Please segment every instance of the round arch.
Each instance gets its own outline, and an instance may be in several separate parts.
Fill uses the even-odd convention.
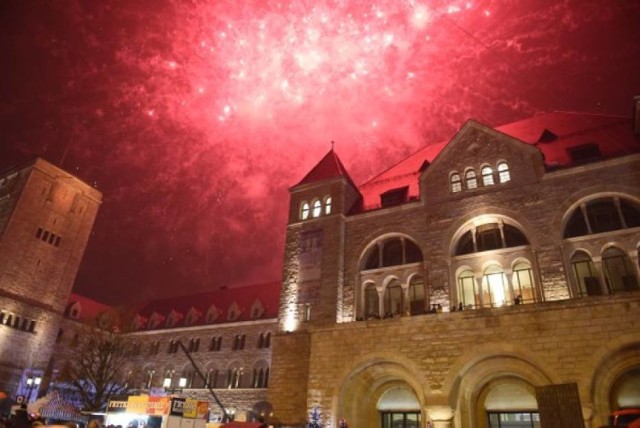
[[[345,418],[351,426],[377,426],[380,419],[377,407],[378,402],[385,393],[393,389],[402,388],[413,393],[420,407],[416,411],[421,413],[421,417],[424,422],[425,418],[424,409],[427,383],[412,362],[394,355],[386,354],[378,354],[365,357],[347,369],[340,378],[345,379],[334,391],[333,415],[334,419]]]

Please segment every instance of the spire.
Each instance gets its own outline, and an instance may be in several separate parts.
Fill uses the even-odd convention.
[[[338,157],[333,148],[335,143],[332,140],[332,148],[300,182],[296,186],[317,182],[333,178],[341,177],[346,179],[356,190],[357,188],[350,177],[346,169]]]

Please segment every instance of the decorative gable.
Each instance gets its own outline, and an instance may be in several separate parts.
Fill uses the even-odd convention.
[[[213,323],[218,319],[221,314],[221,312],[215,305],[211,305],[206,314],[206,322],[209,323]]]
[[[143,329],[147,324],[148,320],[149,319],[139,314],[136,314],[133,319],[131,324],[131,328],[135,331]]]
[[[258,299],[256,299],[253,303],[251,307],[251,319],[257,319],[263,316],[265,312],[265,309],[263,303]]]
[[[181,319],[185,316],[183,314],[173,309],[172,309],[168,316],[167,315],[166,323],[166,327],[173,327],[179,323]]]
[[[151,329],[156,328],[164,321],[165,317],[161,314],[157,312],[152,312],[154,313],[150,316],[149,321],[148,328]]]
[[[191,307],[187,313],[186,317],[185,318],[185,325],[192,325],[196,323],[200,318],[202,316],[202,312],[193,307]]]
[[[230,321],[236,321],[239,317],[241,315],[241,311],[238,304],[234,301],[230,306],[228,310],[227,316],[227,320]]]
[[[81,310],[81,306],[80,302],[75,302],[71,304],[70,304],[68,308],[67,313],[68,317],[77,320],[80,318]]]

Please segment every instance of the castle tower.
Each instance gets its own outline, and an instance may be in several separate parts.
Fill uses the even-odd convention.
[[[290,189],[290,206],[284,257],[283,276],[278,325],[280,332],[274,344],[269,392],[269,399],[274,406],[277,418],[287,424],[300,424],[305,421],[308,397],[299,391],[306,391],[309,368],[310,330],[315,326],[334,324],[342,319],[344,260],[344,235],[346,215],[360,203],[361,195],[336,154],[332,148],[324,157],[299,183]]]
[[[0,389],[15,394],[21,381],[23,369],[31,368],[41,375],[49,360],[51,350],[56,339],[60,322],[91,232],[102,197],[100,192],[52,164],[39,158],[0,173]]]

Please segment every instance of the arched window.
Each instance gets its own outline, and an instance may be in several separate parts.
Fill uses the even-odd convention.
[[[500,183],[505,183],[509,181],[510,181],[510,174],[508,164],[505,162],[500,162],[497,166],[498,174]]]
[[[462,303],[464,308],[474,308],[478,306],[480,302],[479,294],[478,292],[474,273],[469,270],[464,270],[458,277],[458,295],[459,303]]]
[[[365,301],[364,305],[365,309],[365,314],[366,318],[380,318],[379,309],[379,297],[378,292],[374,284],[369,283],[365,289]]]
[[[462,184],[460,175],[457,173],[452,173],[450,179],[450,189],[452,193],[456,193],[461,191],[462,189]]]
[[[636,204],[626,199],[607,197],[593,200],[576,207],[569,217],[563,233],[564,238],[569,238],[587,235],[591,233],[603,233],[627,228],[640,227],[640,207]]]
[[[532,269],[530,264],[526,262],[519,262],[514,266],[513,273],[513,280],[512,280],[514,296],[514,303],[518,304],[523,303],[533,303],[535,299],[533,274]]]
[[[468,170],[465,175],[466,185],[467,189],[476,189],[477,187],[477,179],[476,174],[474,170]]]
[[[528,241],[524,234],[515,226],[505,223],[486,223],[466,232],[462,234],[457,243],[455,249],[455,255],[461,255],[498,249],[529,245]],[[473,232],[475,232],[475,241],[474,238]]]
[[[485,186],[489,186],[494,185],[494,181],[493,172],[492,168],[488,166],[484,166],[481,171],[483,184]]]
[[[618,248],[612,247],[604,251],[602,258],[605,277],[608,289],[611,294],[624,291],[637,291],[639,288],[633,265],[628,255]]]
[[[602,294],[597,272],[593,263],[589,255],[582,251],[578,251],[571,257],[571,263],[574,276],[579,289],[579,294],[582,296],[590,296]]]
[[[300,217],[300,219],[305,220],[309,218],[310,211],[310,207],[308,203],[307,202],[303,202],[301,206]]]
[[[387,286],[385,290],[384,307],[385,313],[385,317],[394,316],[398,316],[403,314],[403,305],[404,303],[403,298],[403,294],[401,286],[398,280],[392,280]]]
[[[413,315],[421,314],[425,313],[425,295],[424,282],[421,276],[416,276],[411,279],[409,287],[409,300],[410,314]]]
[[[324,207],[324,214],[326,215],[330,215],[332,211],[332,198],[333,197],[329,196],[325,198]]]
[[[418,246],[413,241],[399,237],[392,237],[377,243],[371,247],[368,253],[365,257],[364,263],[361,269],[367,270],[413,263],[417,263],[423,260],[422,252]]]
[[[312,216],[315,218],[319,217],[321,215],[322,211],[322,205],[320,200],[316,199],[313,203],[313,207]]]
[[[509,299],[506,276],[502,268],[496,265],[492,265],[485,270],[482,281],[482,307],[496,307],[503,306]]]

